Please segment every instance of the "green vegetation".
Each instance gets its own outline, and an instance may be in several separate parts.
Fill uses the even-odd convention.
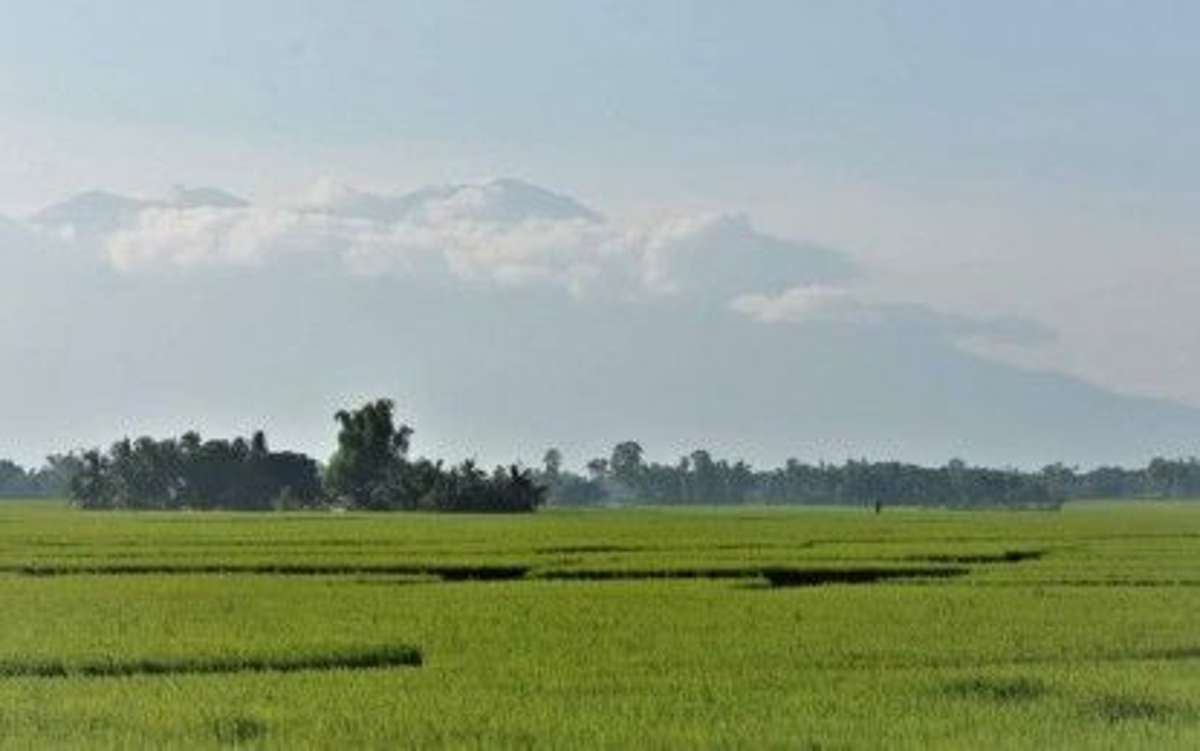
[[[30,497],[63,497],[69,493],[72,479],[76,476],[81,468],[80,456],[69,455],[50,455],[42,468],[36,469],[27,469],[10,460],[0,458],[0,499]]]
[[[965,508],[1055,508],[1067,500],[1110,498],[1186,499],[1200,496],[1200,460],[1155,458],[1144,468],[1099,467],[1085,471],[1055,463],[1036,471],[971,466],[956,458],[937,468],[894,461],[849,460],[841,464],[809,464],[789,458],[782,467],[760,470],[741,460],[716,459],[705,449],[696,450],[671,464],[644,461],[642,446],[633,440],[614,445],[610,457],[597,457],[586,463],[586,476],[562,469],[562,452],[553,448],[546,452],[538,479],[549,487],[550,502],[557,505],[592,505],[614,501],[629,503],[729,505],[751,503],[826,505],[921,506]]]
[[[0,505],[0,747],[419,747],[1193,748],[1200,744],[1200,547],[1200,505],[1173,503],[1068,504],[1060,513],[892,509],[882,516],[844,509],[710,508],[556,511],[527,516],[341,513],[82,513],[44,500]]]
[[[701,448],[668,465],[644,460],[644,449],[635,440],[616,443],[610,456],[587,461],[586,476],[564,469],[561,450],[546,450],[541,469],[528,469],[516,464],[486,472],[471,458],[448,468],[443,461],[409,457],[413,428],[395,422],[393,401],[382,399],[336,413],[338,447],[323,470],[316,460],[299,453],[271,451],[261,430],[247,438],[203,440],[194,430],[175,439],[123,438],[107,449],[50,456],[42,469],[30,470],[0,459],[0,498],[71,495],[83,509],[203,510],[210,509],[275,510],[334,507],[374,511],[531,512],[543,506],[649,505],[867,505],[879,512],[893,505],[956,508],[1058,509],[1064,501],[1102,497],[1176,499],[1200,496],[1200,460],[1155,458],[1144,468],[1099,467],[1085,472],[1056,463],[1033,472],[1009,468],[972,467],[957,458],[938,468],[891,461],[849,460],[842,464],[807,464],[791,458],[781,467],[758,471],[742,460],[717,459]]]
[[[160,441],[145,437],[132,441],[128,438],[115,442],[106,454],[94,449],[83,453],[79,472],[71,479],[71,491],[80,506],[87,509],[199,509],[232,508],[263,510],[286,505],[313,506],[320,501],[322,492],[317,463],[305,455],[289,452],[273,452],[268,448],[265,436],[260,430],[248,441],[242,438],[204,441],[198,433],[190,432],[179,438]]]
[[[95,449],[71,458],[78,466],[68,482],[72,497],[84,509],[200,510],[221,509],[251,510],[312,508],[330,505],[367,510],[424,510],[454,512],[532,512],[544,502],[546,488],[535,481],[532,472],[517,466],[497,467],[489,476],[470,460],[450,469],[427,459],[409,460],[408,451],[412,428],[394,423],[392,401],[378,400],[351,411],[340,411],[334,416],[339,424],[338,444],[322,483],[318,462],[300,453],[270,451],[264,432],[256,432],[251,439],[203,440],[197,432],[189,432],[177,439],[128,438],[115,442],[106,453]]]

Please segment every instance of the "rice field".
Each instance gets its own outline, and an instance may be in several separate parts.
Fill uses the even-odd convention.
[[[964,748],[1200,748],[1200,503],[1076,503],[1059,512],[963,512],[776,508],[549,511],[523,516],[80,512],[55,503],[0,502],[0,748]]]

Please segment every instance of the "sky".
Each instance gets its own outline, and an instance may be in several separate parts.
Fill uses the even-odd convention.
[[[1198,193],[1200,118],[1196,4],[1156,2],[871,3],[867,2],[633,3],[0,2],[0,292],[0,328],[19,357],[0,379],[0,454],[33,461],[46,452],[141,431],[248,429],[251,418],[316,454],[329,451],[328,414],[343,400],[384,392],[400,401],[433,452],[535,460],[550,442],[581,460],[618,440],[645,435],[650,456],[667,459],[701,441],[762,461],[867,455],[937,462],[951,452],[998,463],[1137,461],[1156,453],[1187,453],[1200,399],[1200,330],[1189,324],[1200,279]],[[350,365],[306,360],[295,308],[312,308],[307,325],[327,332]],[[257,320],[265,332],[249,352],[227,303],[273,303]],[[114,214],[111,205],[38,213],[93,189],[140,199]],[[110,326],[108,349],[69,320],[71,312]],[[218,188],[250,205],[213,205],[214,194],[173,193],[177,186]],[[482,351],[491,353],[490,381],[471,380]],[[164,359],[168,351],[192,365],[186,374]],[[432,313],[449,300],[454,316]]]

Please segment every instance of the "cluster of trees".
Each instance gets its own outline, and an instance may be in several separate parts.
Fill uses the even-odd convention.
[[[27,469],[10,460],[0,459],[0,498],[63,497],[69,493],[71,480],[78,473],[81,463],[77,455],[50,455],[43,467],[36,469]]]
[[[147,437],[119,440],[105,451],[92,450],[53,459],[42,473],[57,473],[58,485],[46,485],[42,494],[70,494],[81,507],[92,509],[234,509],[257,510],[315,507],[334,505],[358,509],[496,512],[529,512],[544,504],[547,489],[536,481],[534,472],[517,466],[498,467],[488,474],[470,459],[452,468],[428,459],[411,459],[408,454],[413,429],[395,423],[393,402],[381,399],[356,410],[337,412],[338,446],[326,469],[302,453],[271,451],[261,430],[248,439],[205,440],[195,431],[163,441]],[[29,495],[26,483],[42,474],[20,470],[22,495]]]
[[[1084,472],[1057,463],[1036,471],[974,467],[956,459],[939,468],[904,463],[851,460],[841,464],[807,464],[791,458],[781,467],[758,471],[745,462],[716,459],[706,450],[696,450],[673,464],[646,462],[642,446],[633,440],[616,444],[610,456],[589,460],[584,475],[562,469],[562,452],[552,448],[546,452],[538,478],[549,487],[549,502],[556,505],[583,505],[622,502],[669,504],[737,504],[741,503],[907,505],[951,507],[1056,507],[1066,500],[1086,498],[1167,498],[1200,497],[1200,461],[1194,458],[1177,460],[1155,459],[1141,469],[1102,467]]]
[[[1129,497],[1184,498],[1200,498],[1200,459],[1194,457],[1181,459],[1154,458],[1145,468],[1129,469],[1113,466],[1104,466],[1084,472],[1058,464],[1049,466],[1043,471],[1071,497],[1112,498]]]
[[[936,468],[898,462],[848,461],[842,464],[807,464],[791,458],[781,467],[759,471],[744,461],[718,459],[699,449],[671,464],[647,462],[642,446],[634,441],[619,442],[608,456],[587,461],[584,474],[564,469],[560,450],[547,450],[540,471],[501,465],[488,472],[469,459],[455,466],[409,455],[413,428],[395,421],[393,401],[380,400],[334,415],[338,424],[337,449],[326,468],[301,453],[271,451],[261,430],[249,438],[206,440],[193,431],[172,439],[122,439],[107,449],[51,456],[43,468],[30,470],[0,459],[0,497],[61,496],[69,493],[85,508],[174,509],[259,509],[337,506],[360,509],[495,512],[530,512],[547,503],[570,506],[616,503],[681,504],[738,504],[742,503],[1037,507],[1055,507],[1076,498],[1200,498],[1200,459],[1154,459],[1144,468],[1101,467],[1085,471],[1055,463],[1035,472],[970,466],[958,459]]]
[[[81,507],[96,509],[249,509],[258,510],[314,505],[321,499],[322,487],[317,463],[301,453],[270,451],[264,433],[258,431],[250,438],[204,440],[197,432],[189,432],[176,439],[157,440],[147,437],[119,440],[106,451],[90,450],[79,455],[80,465],[70,484],[71,494]]]
[[[408,455],[413,429],[406,425],[395,425],[394,404],[389,400],[379,400],[354,411],[341,411],[335,416],[340,426],[337,451],[330,460],[325,484],[331,498],[350,507],[380,510],[426,510],[456,512],[532,512],[545,502],[547,488],[536,481],[534,472],[517,466],[497,467],[489,474],[470,459],[447,469],[441,460],[410,459]]]

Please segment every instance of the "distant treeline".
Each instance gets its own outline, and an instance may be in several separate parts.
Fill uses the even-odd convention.
[[[1200,498],[1200,459],[1155,459],[1143,468],[1101,467],[1083,472],[1057,463],[1036,471],[973,467],[958,459],[936,468],[896,462],[848,461],[842,464],[807,464],[791,458],[782,467],[760,470],[741,460],[714,459],[708,451],[698,449],[673,464],[646,462],[641,444],[629,440],[615,445],[610,456],[590,460],[582,474],[564,469],[561,451],[548,449],[538,470],[511,466],[485,471],[470,460],[448,467],[441,461],[409,457],[412,428],[395,422],[393,402],[381,399],[354,410],[337,412],[338,447],[326,467],[302,453],[271,451],[261,430],[248,438],[206,440],[193,431],[174,439],[121,439],[107,448],[49,457],[45,466],[32,471],[0,459],[0,497],[72,497],[80,507],[98,509],[275,509],[337,507],[377,510],[529,512],[543,505],[580,506],[620,503],[673,504],[833,504],[883,506],[1054,508],[1066,500],[1086,498]]]
[[[50,455],[43,467],[36,469],[27,469],[9,460],[0,459],[0,498],[31,497],[63,497],[69,494],[71,480],[78,472],[80,466],[79,457],[75,455]]]
[[[783,467],[758,471],[745,462],[713,458],[707,450],[696,450],[672,465],[645,462],[643,448],[634,440],[616,444],[610,456],[589,460],[584,475],[562,469],[562,453],[554,448],[546,452],[538,478],[548,486],[551,504],[571,506],[626,502],[661,504],[734,504],[749,503],[941,506],[945,507],[1056,507],[1066,500],[1090,498],[1200,498],[1200,461],[1194,458],[1175,460],[1156,458],[1145,468],[1102,467],[1083,472],[1057,463],[1036,471],[974,467],[956,459],[939,468],[896,462],[848,461],[842,464],[807,464],[790,458]]]
[[[322,487],[317,462],[303,454],[270,451],[264,433],[258,431],[249,439],[205,440],[196,432],[187,433],[177,439],[156,440],[148,437],[118,440],[107,451],[91,450],[80,455],[81,465],[70,486],[71,494],[81,507],[95,509],[236,509],[259,510],[317,505],[322,497]]]
[[[0,484],[0,494],[19,496],[69,494],[80,507],[91,509],[287,509],[337,506],[356,509],[497,512],[531,512],[544,502],[546,488],[535,481],[533,471],[516,467],[498,467],[489,474],[469,460],[448,469],[442,462],[407,457],[412,428],[394,423],[392,401],[379,400],[352,411],[337,412],[338,448],[326,468],[301,453],[271,451],[261,430],[247,438],[204,440],[196,431],[162,441],[147,437],[119,440],[106,450],[95,449],[52,459],[46,470],[30,473],[13,465],[13,485]],[[31,485],[31,479],[53,474],[54,480]]]

